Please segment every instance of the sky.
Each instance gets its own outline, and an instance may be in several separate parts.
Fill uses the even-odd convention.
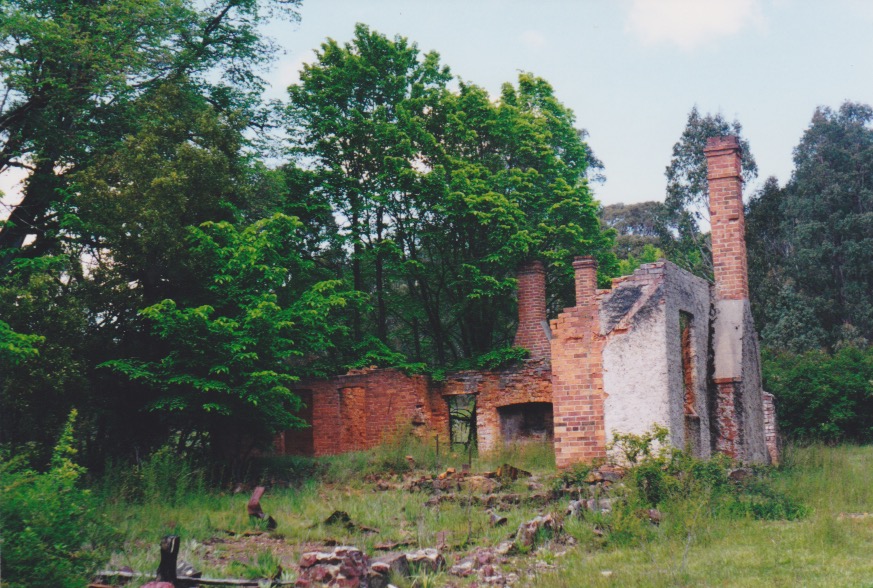
[[[328,37],[344,43],[351,39],[355,23],[361,22],[389,36],[401,35],[417,43],[421,51],[436,51],[456,76],[485,88],[495,97],[503,83],[515,81],[520,71],[531,72],[551,82],[559,99],[576,113],[577,126],[589,130],[589,143],[605,167],[606,183],[594,185],[596,197],[604,204],[663,199],[666,182],[663,174],[692,107],[740,121],[760,169],[759,181],[746,188],[747,197],[768,175],[787,182],[792,169],[792,153],[818,105],[836,108],[846,99],[873,105],[873,0],[491,0],[302,0],[300,22],[275,21],[266,30],[285,51],[265,76],[270,85],[267,97],[284,98],[286,87],[296,81],[302,64],[314,60],[314,51]],[[17,177],[10,173],[0,179],[7,203],[15,196]]]
[[[484,87],[495,97],[503,83],[515,81],[520,71],[531,72],[551,82],[559,99],[576,113],[577,126],[588,129],[590,146],[605,165],[606,183],[593,186],[597,197],[604,204],[663,199],[666,185],[664,171],[692,107],[740,122],[759,166],[760,180],[746,189],[747,196],[770,175],[787,182],[792,169],[792,154],[818,105],[836,108],[846,100],[873,104],[873,0],[523,0],[303,0],[300,23],[274,23],[268,31],[287,51],[268,75],[272,97],[283,97],[286,86],[295,82],[302,63],[313,61],[313,53],[328,36],[342,43],[351,40],[355,23],[361,22],[388,36],[401,35],[418,44],[421,51],[436,51],[457,77]]]

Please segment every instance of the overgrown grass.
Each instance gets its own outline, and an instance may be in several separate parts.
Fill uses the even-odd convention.
[[[556,587],[597,586],[857,586],[873,584],[873,519],[851,519],[840,514],[873,511],[873,447],[841,446],[787,447],[784,467],[772,473],[767,491],[808,509],[798,520],[759,520],[753,509],[714,513],[711,496],[695,492],[663,500],[658,505],[663,520],[656,526],[628,511],[564,521],[566,533],[577,540],[575,548],[546,540],[543,546],[517,556],[512,565],[523,569],[518,585]],[[492,527],[484,507],[452,502],[426,507],[427,494],[399,489],[402,475],[410,471],[409,455],[415,462],[414,476],[437,473],[450,466],[460,469],[469,457],[461,452],[436,451],[435,444],[408,441],[380,449],[317,460],[277,458],[263,461],[260,478],[275,481],[262,500],[263,509],[278,520],[276,531],[242,538],[240,533],[258,530],[245,513],[250,487],[234,495],[230,487],[210,491],[194,483],[181,495],[104,502],[107,514],[126,540],[108,565],[150,571],[157,568],[159,537],[171,532],[183,537],[180,557],[211,576],[266,577],[279,568],[292,569],[303,551],[325,543],[352,544],[372,554],[378,543],[406,542],[406,549],[442,545],[450,564],[477,546],[492,547],[507,539],[519,524],[547,510],[562,511],[568,498],[544,508],[524,503],[502,513],[509,520],[504,527]],[[536,444],[510,448],[498,455],[473,456],[472,471],[489,471],[506,462],[535,473],[546,486],[558,485],[550,447]],[[467,585],[476,578],[459,579],[444,573],[420,578],[417,586]],[[356,525],[378,529],[377,534],[324,522],[336,510],[347,512]],[[610,531],[606,537],[595,534],[592,524],[600,516]],[[525,480],[503,488],[505,492],[528,492]],[[564,474],[564,482],[585,479],[586,470]],[[377,480],[391,485],[391,490],[376,490]],[[413,580],[397,581],[398,586],[413,586]]]
[[[773,475],[772,489],[808,506],[808,515],[799,519],[774,521],[756,520],[751,511],[740,517],[712,517],[707,515],[705,505],[694,500],[669,503],[662,506],[662,523],[656,527],[647,527],[649,534],[636,533],[635,538],[643,538],[630,546],[618,544],[596,549],[589,530],[579,537],[582,547],[561,559],[560,572],[539,576],[532,584],[545,587],[624,586],[873,586],[873,518],[849,518],[846,514],[873,511],[873,447],[848,445],[833,447],[816,445],[802,448],[788,446],[784,466]],[[567,531],[575,532],[572,523]]]

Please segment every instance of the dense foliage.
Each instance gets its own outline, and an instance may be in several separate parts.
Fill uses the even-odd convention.
[[[511,344],[515,318],[515,267],[534,256],[549,264],[551,306],[566,307],[572,295],[571,257],[597,255],[604,279],[616,271],[611,231],[601,229],[587,176],[600,167],[573,116],[543,79],[524,73],[494,101],[482,87],[456,80],[435,53],[423,53],[405,38],[389,38],[359,24],[350,43],[325,42],[279,109],[262,101],[260,70],[276,53],[259,26],[278,11],[296,18],[297,0],[130,2],[13,2],[0,7],[0,73],[6,98],[0,104],[0,171],[18,166],[28,171],[20,203],[0,226],[0,411],[2,440],[14,455],[27,445],[36,465],[48,463],[53,433],[73,407],[80,408],[83,456],[91,466],[150,452],[171,442],[174,449],[234,456],[267,443],[276,431],[301,425],[294,382],[368,365],[396,366],[417,372],[521,358],[525,350],[495,351]],[[287,129],[288,142],[272,139],[271,129]]]
[[[2,579],[5,585],[12,587],[49,586],[77,588],[104,560],[112,543],[113,535],[90,491],[81,488],[80,483],[84,469],[73,461],[75,455],[73,430],[76,414],[73,410],[54,449],[48,470],[42,474],[29,468],[22,457],[4,461],[0,466],[0,489],[4,497],[0,504],[0,523],[3,533],[2,541],[3,559]]]
[[[842,342],[856,344],[873,341],[873,196],[873,107],[846,101],[837,111],[824,107],[817,109],[794,154],[795,169],[789,182],[781,189],[774,181],[768,182],[750,203],[748,237],[753,254],[752,291],[759,290],[758,315],[763,325],[762,334],[767,343],[780,348],[802,351],[822,347],[833,348]]]
[[[822,350],[814,350],[799,354],[783,351],[765,353],[763,359],[763,374],[766,388],[778,398],[780,428],[792,437],[806,441],[819,440],[831,442],[848,441],[867,443],[873,441],[873,347],[861,348],[846,344],[831,354]]]
[[[596,204],[586,183],[589,151],[575,127],[573,114],[556,100],[550,84],[529,74],[520,74],[517,87],[504,85],[499,100],[492,100],[484,89],[464,82],[457,93],[447,90],[451,76],[434,52],[423,55],[403,38],[391,40],[359,24],[353,41],[343,46],[331,40],[323,45],[315,62],[304,67],[300,83],[290,89],[289,117],[296,151],[304,156],[314,192],[330,202],[340,218],[337,236],[351,252],[349,263],[354,290],[371,294],[374,312],[354,314],[353,335],[358,342],[368,333],[422,362],[444,364],[477,355],[510,340],[515,267],[528,257],[540,257],[551,264],[553,297],[566,299],[570,291],[570,262],[573,255],[596,254],[606,275],[615,269],[609,234],[599,231]]]

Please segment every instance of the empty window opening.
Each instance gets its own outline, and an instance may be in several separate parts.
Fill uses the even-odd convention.
[[[701,455],[701,441],[700,418],[697,412],[697,403],[695,383],[695,356],[693,348],[693,315],[680,311],[679,316],[681,344],[681,363],[683,379],[683,406],[685,431],[685,442],[693,455]]]
[[[540,402],[534,402],[498,407],[502,438],[505,444],[527,441],[543,441],[553,438],[553,408],[552,403]]]
[[[463,394],[459,395],[447,396],[446,400],[449,410],[450,443],[453,448],[460,445],[467,449],[476,444],[476,394]]]
[[[694,382],[694,358],[692,344],[692,315],[684,312],[680,312],[681,350],[681,355],[684,391],[684,414],[689,415],[698,416],[695,408],[696,402],[696,398]]]

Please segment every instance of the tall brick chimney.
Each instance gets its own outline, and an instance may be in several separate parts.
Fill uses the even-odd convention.
[[[519,268],[517,273],[518,285],[518,326],[514,342],[515,346],[527,348],[530,352],[532,359],[550,359],[551,353],[551,345],[546,332],[546,290],[545,273],[543,265],[539,260],[524,262]]]
[[[575,279],[575,285],[576,307],[582,307],[589,308],[595,303],[595,299],[597,286],[597,264],[595,258],[588,256],[576,257],[572,265],[574,269]]]
[[[744,226],[744,213],[742,197],[741,158],[741,148],[735,136],[709,138],[704,152],[707,159],[711,224],[712,253],[717,300],[749,300],[747,261]]]
[[[757,338],[750,310],[742,190],[741,148],[735,136],[709,138],[704,153],[707,159],[710,204],[712,253],[715,283],[715,318],[713,328],[713,382],[716,386],[715,405],[715,449],[741,461],[765,463],[769,460],[766,444],[764,406]]]

